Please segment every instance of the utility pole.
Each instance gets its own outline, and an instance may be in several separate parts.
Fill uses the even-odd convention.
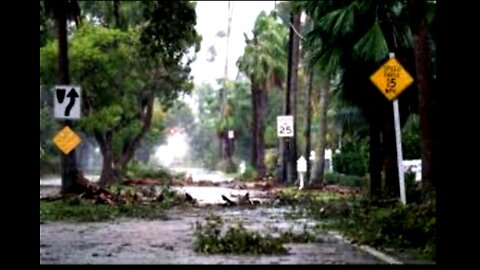
[[[223,82],[222,87],[219,92],[220,110],[220,119],[223,120],[227,117],[226,113],[227,91],[228,70],[229,50],[229,43],[231,32],[231,24],[233,13],[233,5],[232,1],[228,1],[227,29],[226,40],[226,55],[224,71]],[[222,162],[228,161],[229,165],[231,162],[231,153],[229,140],[227,134],[227,130],[222,130],[219,140],[219,146],[221,161]]]
[[[294,119],[294,134],[293,138],[285,138],[282,166],[282,179],[288,183],[292,183],[296,177],[296,158],[297,154],[296,147],[296,99],[299,56],[299,44],[300,38],[296,32],[295,34],[296,29],[300,29],[301,21],[301,14],[292,12],[291,15],[289,39],[289,47],[287,89],[285,99],[286,104],[285,109],[285,115],[292,115]]]

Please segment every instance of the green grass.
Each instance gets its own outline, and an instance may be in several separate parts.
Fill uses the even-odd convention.
[[[161,204],[141,205],[129,204],[121,205],[110,205],[98,204],[88,201],[80,201],[76,203],[71,203],[74,201],[61,201],[45,202],[40,202],[40,219],[41,223],[48,221],[65,221],[88,222],[96,222],[116,219],[122,217],[126,217],[148,219],[160,219],[165,218],[164,208]]]
[[[400,203],[394,205],[379,207],[360,197],[350,197],[340,198],[322,195],[315,193],[300,195],[294,191],[288,191],[283,195],[297,200],[295,204],[296,214],[289,214],[290,219],[300,216],[313,218],[322,222],[323,229],[332,229],[340,231],[350,239],[359,244],[366,244],[381,249],[390,248],[398,252],[409,254],[413,258],[425,259],[434,261],[436,248],[436,210],[435,201],[430,201],[419,204],[409,204],[405,206]]]
[[[177,194],[170,190],[163,190],[164,198],[163,202],[152,202],[144,204],[139,202],[131,202],[119,203],[115,205],[96,204],[92,201],[81,199],[77,197],[72,197],[50,202],[44,201],[40,201],[40,222],[43,223],[47,221],[64,221],[87,222],[94,222],[110,220],[125,217],[147,219],[165,219],[165,210],[170,208],[183,202]]]

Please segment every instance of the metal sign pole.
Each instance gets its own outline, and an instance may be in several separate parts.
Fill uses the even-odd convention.
[[[404,179],[403,162],[402,141],[401,137],[400,116],[399,111],[398,98],[393,101],[394,121],[395,130],[396,144],[398,170],[399,176],[400,194],[401,200],[403,204],[406,204],[405,182]],[[394,58],[395,54],[390,52],[389,56],[390,58]]]

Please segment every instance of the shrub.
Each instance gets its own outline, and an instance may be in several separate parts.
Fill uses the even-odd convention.
[[[273,149],[267,149],[265,155],[265,162],[267,173],[267,175],[275,175],[275,174],[277,167],[278,150],[275,148]]]
[[[346,142],[343,146],[340,153],[333,154],[333,166],[335,172],[350,175],[363,176],[367,173],[368,169],[368,144],[366,140],[362,140],[358,142]]]
[[[330,184],[336,184],[344,186],[355,187],[360,187],[365,185],[366,181],[367,180],[363,177],[358,176],[354,175],[347,175],[336,173],[326,173],[325,176],[325,183]]]
[[[434,260],[436,247],[436,210],[435,201],[422,204],[412,204],[404,205],[400,203],[392,207],[387,208],[375,207],[358,207],[347,217],[342,218],[340,224],[340,228],[350,236],[359,242],[378,247],[390,247],[400,249],[419,250],[424,256]]]
[[[124,172],[124,176],[128,178],[144,178],[167,179],[171,179],[173,176],[171,172],[170,172],[166,169],[152,169],[152,168],[137,161],[131,161],[127,166]]]
[[[255,168],[253,166],[249,165],[247,165],[245,170],[243,174],[241,174],[240,179],[240,180],[245,181],[253,180],[257,178],[258,175]]]

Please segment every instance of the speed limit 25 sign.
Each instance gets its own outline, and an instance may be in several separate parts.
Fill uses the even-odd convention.
[[[387,62],[378,69],[370,78],[374,85],[385,95],[387,99],[392,100],[396,99],[401,93],[404,90],[413,82],[413,78],[410,75],[395,58],[390,58]]]
[[[278,137],[294,137],[294,121],[293,116],[289,115],[285,116],[277,116],[277,133]]]

